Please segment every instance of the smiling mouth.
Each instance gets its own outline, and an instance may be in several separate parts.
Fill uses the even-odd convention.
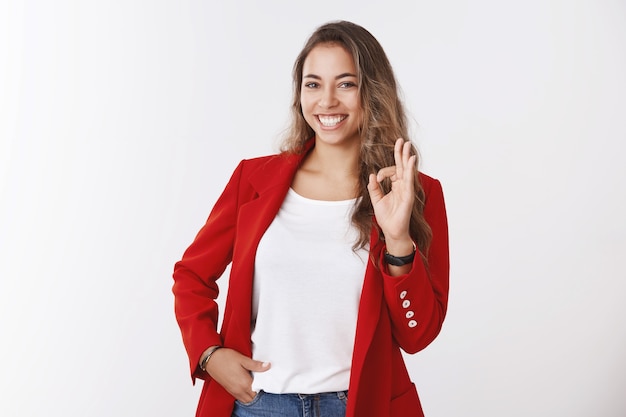
[[[323,126],[326,127],[333,127],[335,126],[347,118],[347,116],[346,115],[338,116],[325,116],[317,115],[318,119]]]

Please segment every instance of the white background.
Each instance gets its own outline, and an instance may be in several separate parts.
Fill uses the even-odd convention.
[[[0,1],[0,416],[193,416],[201,385],[191,386],[185,354],[173,312],[171,269],[196,234],[239,159],[275,152],[278,137],[286,125],[291,91],[291,65],[307,37],[320,24],[333,19],[349,19],[366,27],[379,39],[393,64],[415,123],[413,138],[422,152],[422,170],[442,181],[448,207],[452,263],[449,313],[441,336],[424,351],[407,359],[428,417],[518,416],[623,417],[626,413],[626,284],[626,185],[626,2],[614,0],[544,1],[312,1],[215,2],[182,0],[32,1]]]

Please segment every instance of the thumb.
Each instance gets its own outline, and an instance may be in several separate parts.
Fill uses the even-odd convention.
[[[254,372],[264,372],[270,369],[271,365],[269,362],[265,362],[254,360],[250,358],[247,358],[242,364],[243,367],[249,371]]]

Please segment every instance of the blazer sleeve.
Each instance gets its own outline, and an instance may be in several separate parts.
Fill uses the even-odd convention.
[[[216,282],[231,261],[235,236],[238,205],[238,191],[243,169],[242,161],[235,170],[226,186],[213,208],[206,222],[184,253],[181,260],[175,264],[173,275],[174,282],[173,287],[175,315],[180,328],[184,345],[188,355],[192,379],[195,383],[195,378],[207,379],[209,375],[199,369],[198,362],[203,352],[210,346],[223,344],[217,329],[219,312],[216,300],[219,290]]]
[[[424,216],[432,231],[432,241],[427,255],[428,265],[425,265],[420,256],[415,257],[412,268],[408,274],[396,277],[389,274],[382,256],[380,261],[384,285],[384,295],[391,319],[393,336],[402,349],[409,353],[418,352],[430,344],[440,332],[447,310],[449,283],[449,249],[447,216],[442,188],[439,181],[429,177],[423,182],[426,199],[424,210]]]

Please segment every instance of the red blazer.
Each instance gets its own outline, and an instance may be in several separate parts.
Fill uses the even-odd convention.
[[[211,345],[221,345],[234,349],[246,355],[251,356],[251,302],[255,255],[258,243],[280,208],[302,157],[295,155],[275,155],[241,161],[211,212],[207,221],[174,269],[175,312],[189,360],[192,379],[205,379],[196,415],[200,417],[230,417],[235,399],[198,367],[199,357]],[[346,417],[415,417],[423,415],[416,389],[409,377],[400,349],[413,354],[428,346],[440,332],[446,311],[448,295],[449,264],[447,220],[441,185],[437,180],[419,173],[426,197],[424,216],[432,229],[433,237],[428,256],[428,270],[417,255],[409,274],[398,277],[389,276],[382,261],[367,263],[359,309],[352,363]],[[227,297],[221,331],[217,332],[218,308],[214,300],[218,295],[217,280],[231,263]],[[384,247],[375,230],[371,234],[370,251],[376,261],[382,258]]]

